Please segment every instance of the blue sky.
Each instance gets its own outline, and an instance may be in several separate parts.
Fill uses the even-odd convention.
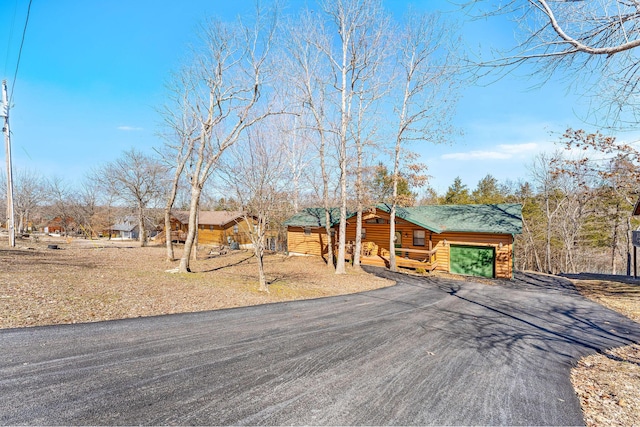
[[[182,2],[163,0],[34,0],[15,87],[11,87],[29,0],[0,0],[0,70],[14,92],[11,119],[14,169],[35,169],[47,177],[58,176],[72,183],[79,182],[92,167],[114,159],[133,146],[144,151],[159,143],[158,133],[160,117],[156,110],[163,102],[166,93],[164,85],[171,71],[177,69],[202,17],[213,15],[228,19],[252,10],[253,0],[220,1],[216,0],[186,0]],[[531,88],[538,81],[527,79],[525,69],[518,75],[510,75],[493,84],[465,88],[453,123],[464,133],[452,138],[451,144],[414,146],[428,166],[432,186],[442,194],[457,175],[473,190],[479,179],[490,173],[500,180],[527,178],[526,166],[537,152],[554,150],[553,142],[566,127],[586,127],[578,118],[584,116],[586,104],[555,79],[538,89]],[[517,29],[505,19],[469,22],[460,13],[452,12],[447,15],[463,21],[465,42],[468,46],[501,47],[513,45]],[[446,0],[389,1],[384,4],[400,16],[409,4],[420,10],[457,10]],[[288,3],[293,10],[305,2],[300,0]]]

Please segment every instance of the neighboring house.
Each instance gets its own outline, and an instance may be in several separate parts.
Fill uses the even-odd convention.
[[[110,228],[111,237],[116,238],[137,240],[139,237],[139,222],[138,217],[131,215],[120,218],[114,225],[113,224]],[[154,237],[158,232],[157,227],[149,220],[145,218],[145,226],[148,237]]]
[[[47,221],[43,229],[44,233],[51,234],[71,233],[75,231],[76,224],[75,223],[75,219],[71,217],[67,217],[64,221],[61,216],[57,216]]]
[[[128,239],[138,239],[139,233],[139,227],[138,220],[132,216],[128,216],[123,218],[110,227],[111,236],[115,238]]]
[[[238,211],[200,211],[198,215],[198,225],[197,238],[198,244],[209,245],[229,245],[235,242],[241,247],[251,247],[251,242],[249,224],[245,221],[244,212]],[[186,238],[188,227],[189,211],[177,211],[172,211],[171,220],[171,240],[183,242]]]
[[[398,206],[396,215],[395,252],[398,267],[422,268],[428,271],[438,270],[458,274],[502,278],[513,278],[513,247],[515,235],[522,233],[522,207],[518,204],[496,204],[492,205],[435,205],[404,208]],[[290,254],[325,256],[328,252],[324,208],[310,208],[297,214],[284,222],[288,229],[288,249]],[[389,206],[380,205],[363,213],[362,235],[363,249],[361,260],[363,264],[389,266]],[[356,227],[355,214],[350,213],[347,221],[346,238],[349,243],[347,249],[347,259],[351,259]],[[339,219],[338,210],[333,210],[330,220],[334,239],[338,237]]]

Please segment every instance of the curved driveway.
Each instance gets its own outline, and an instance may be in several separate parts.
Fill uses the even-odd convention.
[[[569,380],[570,368],[579,357],[606,348],[640,341],[640,326],[579,296],[566,279],[521,274],[515,281],[497,281],[495,285],[402,276],[374,270],[399,281],[394,287],[348,296],[201,313],[88,324],[0,331],[0,423],[49,425],[220,424],[407,425],[444,424],[573,425],[583,423],[582,414]]]

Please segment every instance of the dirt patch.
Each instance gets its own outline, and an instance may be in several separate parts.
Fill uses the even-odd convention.
[[[640,425],[640,345],[629,346],[610,350],[581,359],[572,371],[571,380],[580,400],[587,426],[599,426],[603,425],[620,426]],[[640,285],[608,280],[572,280],[581,294],[592,300],[621,313],[635,321],[640,323]]]
[[[154,246],[142,248],[131,242],[47,238],[37,241],[19,241],[16,248],[3,247],[0,252],[0,328],[9,328],[57,324],[89,322],[176,313],[193,312],[353,293],[393,285],[390,281],[350,269],[346,275],[335,275],[318,259],[310,257],[288,257],[271,253],[266,259],[266,269],[270,293],[258,291],[257,270],[255,259],[250,251],[233,251],[226,255],[194,260],[191,265],[193,274],[171,274],[166,271],[176,267],[179,263],[166,261],[164,247]],[[57,244],[60,249],[47,249],[50,244]],[[176,256],[181,256],[181,248],[176,248]]]

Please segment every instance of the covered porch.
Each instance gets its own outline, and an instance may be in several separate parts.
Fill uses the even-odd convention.
[[[429,272],[434,271],[437,267],[437,249],[432,248],[431,242],[429,242],[429,249],[425,250],[410,248],[395,248],[396,256],[396,266],[415,269],[421,268]],[[380,248],[373,242],[364,241],[361,246],[360,262],[364,265],[369,265],[389,268],[390,264],[390,254],[388,250],[384,248]],[[347,242],[345,260],[352,262],[355,246],[355,242]],[[333,251],[337,254],[337,246]]]

